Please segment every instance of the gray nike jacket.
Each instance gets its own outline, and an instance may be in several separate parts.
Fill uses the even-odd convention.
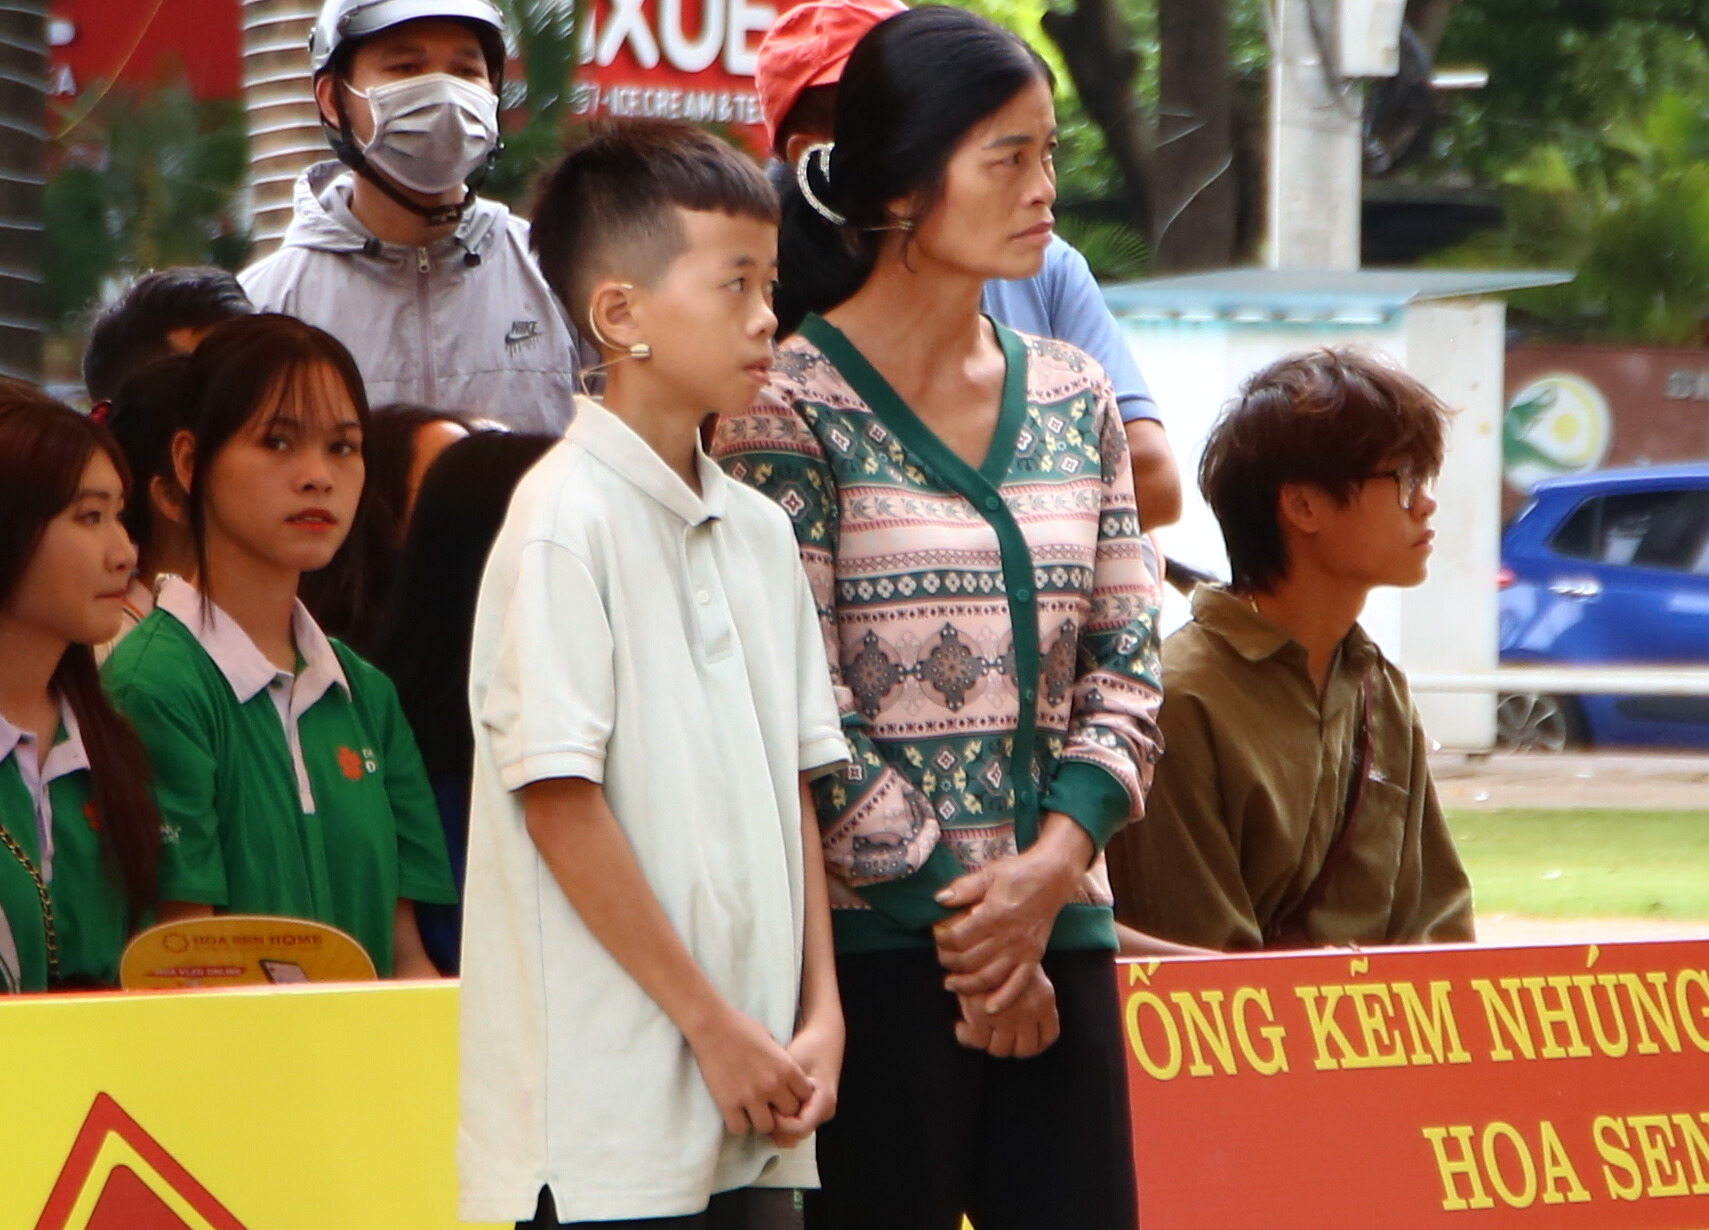
[[[519,431],[561,433],[572,415],[579,366],[577,334],[528,252],[528,225],[499,203],[478,197],[453,235],[421,249],[376,241],[349,211],[353,173],[334,160],[312,166],[296,181],[293,218],[280,249],[245,269],[238,278],[253,302],[263,310],[287,313],[331,332],[351,351],[362,373],[371,405],[408,401],[489,418]]]

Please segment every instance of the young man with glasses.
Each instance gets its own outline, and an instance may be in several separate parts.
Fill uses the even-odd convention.
[[[1107,853],[1120,923],[1151,935],[1219,950],[1464,941],[1473,939],[1471,892],[1430,780],[1425,736],[1402,671],[1386,659],[1356,622],[1372,588],[1417,586],[1426,578],[1448,412],[1429,390],[1396,367],[1352,351],[1322,350],[1281,360],[1252,377],[1212,431],[1201,462],[1200,484],[1224,534],[1233,577],[1230,586],[1200,586],[1193,599],[1194,620],[1164,643],[1166,693],[1159,720],[1166,744],[1143,821],[1118,833]]]

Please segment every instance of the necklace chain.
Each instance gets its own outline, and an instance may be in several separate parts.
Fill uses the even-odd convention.
[[[56,927],[49,889],[40,871],[10,832],[0,822],[0,840],[30,875],[39,897],[43,917],[48,963],[49,986],[58,984],[60,974]]]

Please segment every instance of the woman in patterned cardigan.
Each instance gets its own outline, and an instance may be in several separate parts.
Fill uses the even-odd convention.
[[[730,474],[769,493],[791,516],[821,611],[829,662],[855,759],[847,774],[822,781],[817,800],[831,882],[848,1040],[839,1116],[819,1133],[822,1192],[808,1201],[808,1227],[955,1229],[964,1211],[984,1230],[1046,1226],[1133,1230],[1136,1214],[1110,899],[1101,850],[1117,829],[1139,816],[1159,747],[1157,585],[1144,566],[1126,444],[1110,384],[1097,364],[1067,344],[1014,334],[979,314],[984,280],[1036,274],[1051,234],[1056,128],[1048,67],[1019,39],[965,10],[926,7],[880,22],[855,50],[841,83],[834,144],[807,150],[785,205],[779,260],[789,292],[815,310],[778,352],[770,385],[749,413],[721,424],[716,447]]]

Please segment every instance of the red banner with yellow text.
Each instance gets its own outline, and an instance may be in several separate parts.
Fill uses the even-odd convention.
[[[765,154],[763,116],[754,82],[757,46],[778,15],[799,0],[587,0],[579,67],[575,78],[573,110],[580,117],[666,118],[716,126],[747,143],[754,154]]]
[[[1124,963],[1120,971],[1143,1227],[1152,1230],[1231,1226],[1523,1227],[1673,1230],[1709,1226],[1709,942],[1661,942],[1521,948],[1386,949]]]

